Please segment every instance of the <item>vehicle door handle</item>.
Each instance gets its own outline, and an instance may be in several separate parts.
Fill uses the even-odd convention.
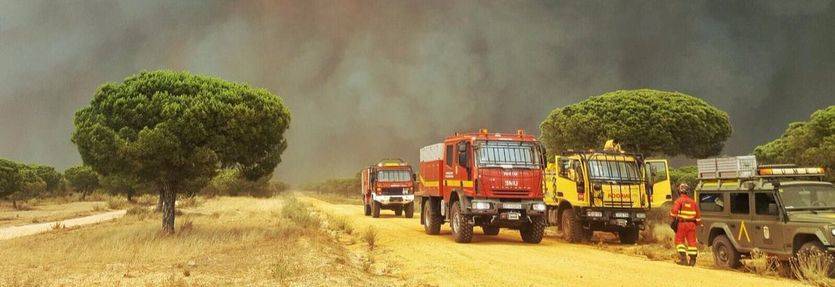
[[[761,228],[761,226],[755,226],[755,229],[760,230]]]
[[[730,224],[729,226],[732,228],[736,228],[736,224]]]

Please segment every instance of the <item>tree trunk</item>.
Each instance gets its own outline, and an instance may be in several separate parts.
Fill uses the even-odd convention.
[[[13,199],[12,201],[13,205],[13,207],[16,211],[18,207],[17,208],[16,200]]]
[[[133,190],[128,190],[126,193],[127,201],[129,202],[133,202],[132,198],[133,192]]]
[[[176,193],[170,184],[167,183],[163,185],[161,192],[162,204],[162,232],[165,234],[174,234],[175,230],[174,228],[175,218],[175,209]]]
[[[87,193],[86,191],[81,191],[81,199],[79,200],[83,201],[85,200]]]
[[[156,212],[160,212],[162,211],[163,199],[163,193],[161,187],[158,196],[158,201],[154,211]]]

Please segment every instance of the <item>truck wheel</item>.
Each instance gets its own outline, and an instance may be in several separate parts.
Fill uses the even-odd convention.
[[[800,255],[804,254],[806,255],[813,254],[811,255],[819,254],[819,256],[827,256],[830,263],[831,262],[835,262],[835,256],[826,253],[826,249],[824,247],[820,242],[816,241],[810,241],[805,243],[798,249],[797,254]],[[829,264],[829,269],[826,274],[831,278],[835,277],[835,264]]]
[[[393,209],[396,216],[400,216],[402,215],[403,207],[394,207]]]
[[[433,213],[433,202],[430,198],[423,203],[422,213],[423,223],[426,234],[432,235],[436,235],[440,233],[441,225],[441,217]]]
[[[618,233],[621,244],[636,244],[639,239],[639,230],[637,226],[634,227],[620,230],[619,229]]]
[[[547,224],[546,219],[542,216],[535,217],[531,217],[532,222],[525,226],[520,229],[520,234],[524,242],[529,243],[540,243],[542,240],[545,228]]]
[[[451,220],[452,232],[454,239],[458,243],[467,243],[471,242],[472,237],[473,233],[473,226],[465,216],[461,214],[461,210],[460,201],[452,205],[451,216]]]
[[[567,209],[563,211],[561,220],[561,224],[563,231],[563,236],[565,240],[571,243],[575,243],[580,242],[587,240],[588,236],[588,232],[585,232],[579,219],[575,213],[573,209]]]
[[[414,210],[415,204],[413,201],[405,206],[404,215],[405,218],[413,218],[414,214]]]
[[[493,236],[498,235],[500,231],[500,227],[496,227],[482,226],[482,228],[484,235],[488,235]]]
[[[364,204],[364,215],[367,216],[371,215],[371,206],[368,204]]]
[[[715,265],[725,268],[736,268],[740,266],[740,254],[731,243],[729,239],[724,235],[718,235],[714,240],[712,244],[712,251],[714,258]]]
[[[381,207],[379,202],[373,201],[372,204],[372,217],[375,218],[379,218]]]

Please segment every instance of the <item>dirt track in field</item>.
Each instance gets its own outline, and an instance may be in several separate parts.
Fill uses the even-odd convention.
[[[425,234],[420,224],[418,210],[412,219],[395,217],[392,211],[383,211],[380,219],[363,216],[361,205],[332,204],[312,198],[302,198],[325,212],[350,218],[359,232],[372,225],[378,232],[380,248],[377,258],[395,267],[396,273],[412,285],[427,284],[441,286],[679,286],[695,287],[712,286],[802,286],[799,282],[785,279],[771,279],[741,272],[703,268],[682,267],[671,262],[653,261],[647,259],[599,250],[590,245],[569,244],[548,236],[539,244],[526,244],[522,242],[518,232],[513,230],[502,230],[498,236],[485,236],[481,234],[480,228],[476,227],[473,243],[460,244],[453,242],[448,225],[444,225],[441,234],[433,236]]]

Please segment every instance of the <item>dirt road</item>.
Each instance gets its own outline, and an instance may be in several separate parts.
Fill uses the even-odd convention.
[[[361,206],[332,204],[312,198],[303,199],[330,214],[348,216],[361,231],[372,225],[379,233],[380,248],[378,259],[392,263],[404,279],[414,284],[425,283],[442,286],[670,286],[802,286],[799,282],[782,279],[770,279],[740,272],[700,268],[681,267],[670,262],[651,261],[647,259],[598,250],[594,246],[570,244],[548,237],[540,244],[524,244],[517,231],[504,230],[497,236],[483,236],[478,228],[471,244],[456,244],[451,237],[448,225],[444,226],[441,235],[431,236],[424,233],[417,213],[413,219],[395,217],[391,211],[384,211],[379,219],[363,216]]]
[[[97,223],[110,220],[124,216],[127,210],[119,210],[71,219],[36,224],[32,224],[5,228],[0,228],[0,240],[4,240],[24,236],[45,232],[51,230],[56,223],[60,223],[65,227],[71,227]]]

